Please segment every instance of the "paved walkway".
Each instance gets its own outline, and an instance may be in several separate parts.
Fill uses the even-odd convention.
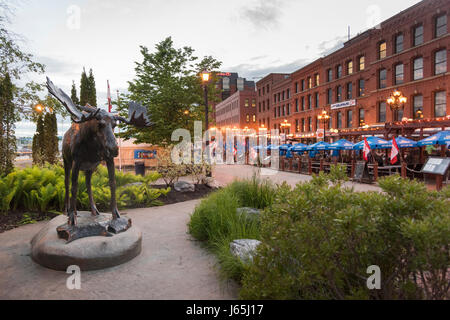
[[[215,257],[210,254],[187,234],[187,222],[199,200],[156,208],[127,210],[128,214],[133,220],[133,224],[139,226],[143,232],[143,247],[141,255],[135,259],[123,265],[101,271],[83,272],[81,276],[81,290],[67,290],[66,283],[68,274],[47,269],[35,264],[30,257],[30,239],[44,226],[45,222],[22,227],[0,234],[0,299],[155,299],[159,300],[186,299],[200,300],[237,299],[237,286],[233,283],[222,283],[218,280]]]
[[[217,165],[214,170],[214,175],[217,182],[222,186],[226,185],[232,182],[236,179],[248,179],[258,172],[258,168],[244,165]],[[268,179],[274,183],[279,184],[286,182],[293,187],[300,182],[305,182],[311,180],[311,176],[288,172],[274,170],[266,168],[261,168],[261,178]],[[355,191],[361,192],[374,191],[382,191],[376,184],[371,185],[358,183],[348,182],[344,186],[354,187]]]

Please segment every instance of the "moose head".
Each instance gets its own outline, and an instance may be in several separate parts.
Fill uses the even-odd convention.
[[[69,113],[74,123],[64,136],[62,151],[65,171],[65,210],[69,217],[68,225],[76,226],[76,208],[79,170],[84,171],[86,178],[86,184],[89,197],[92,215],[99,215],[92,195],[91,184],[91,176],[98,165],[104,160],[107,164],[109,175],[109,182],[111,190],[111,208],[114,221],[120,219],[116,203],[116,194],[114,157],[118,155],[119,150],[114,133],[114,129],[118,122],[141,128],[151,127],[152,124],[148,117],[146,108],[134,102],[129,102],[128,119],[110,113],[102,109],[88,105],[80,106],[75,105],[69,96],[55,85],[47,77],[47,86],[49,93],[59,100]],[[69,196],[70,178],[72,172],[72,197]],[[117,233],[126,230],[111,230]]]

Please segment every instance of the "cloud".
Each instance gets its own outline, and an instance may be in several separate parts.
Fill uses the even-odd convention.
[[[257,0],[249,5],[242,7],[241,17],[246,20],[247,20],[256,28],[260,28],[267,29],[270,27],[276,27],[279,23],[282,13],[281,9],[283,4],[280,0]]]
[[[76,76],[74,80],[80,78],[82,70],[82,66],[75,63],[64,60],[64,59],[47,56],[37,56],[35,60],[45,65],[45,70],[47,74],[51,74],[60,76],[71,77]]]
[[[318,46],[319,55],[322,56],[326,56],[340,49],[344,46],[344,43],[348,40],[348,36],[340,36],[330,40],[321,42]]]
[[[234,72],[238,72],[240,76],[247,78],[247,80],[254,80],[258,81],[259,79],[264,77],[271,73],[292,73],[310,63],[311,61],[304,59],[299,59],[286,64],[278,65],[272,65],[246,64],[242,64],[228,68],[228,70],[233,70]]]

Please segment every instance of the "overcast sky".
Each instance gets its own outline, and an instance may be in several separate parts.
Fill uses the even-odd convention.
[[[191,46],[199,57],[211,55],[223,62],[222,72],[236,72],[250,80],[257,80],[271,72],[291,72],[337,48],[348,38],[348,25],[353,36],[374,26],[380,22],[419,2],[418,0],[347,0],[343,1],[325,0],[102,0],[21,0],[12,22],[12,30],[26,38],[23,49],[35,55],[36,60],[46,65],[46,74],[59,86],[69,93],[72,80],[76,81],[78,91],[81,72],[84,67],[93,69],[97,87],[98,104],[103,107],[106,103],[106,80],[110,81],[112,93],[127,91],[127,82],[134,78],[134,62],[141,60],[139,46],[143,45],[152,50],[156,43],[171,35],[176,46]],[[33,124],[19,123],[16,132],[16,136],[31,136],[34,132]]]

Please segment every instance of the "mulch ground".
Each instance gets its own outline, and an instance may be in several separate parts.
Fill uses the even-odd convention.
[[[57,213],[40,213],[18,212],[9,212],[8,214],[0,213],[0,233],[16,228],[29,223],[33,220],[36,222],[50,220],[56,217]],[[205,197],[215,190],[205,185],[196,185],[196,191],[185,193],[178,192],[172,189],[166,196],[161,196],[158,200],[162,202],[165,205],[173,204],[187,201],[200,199]],[[166,185],[155,185],[151,187],[159,189],[165,189]],[[24,216],[28,214],[28,217]]]

